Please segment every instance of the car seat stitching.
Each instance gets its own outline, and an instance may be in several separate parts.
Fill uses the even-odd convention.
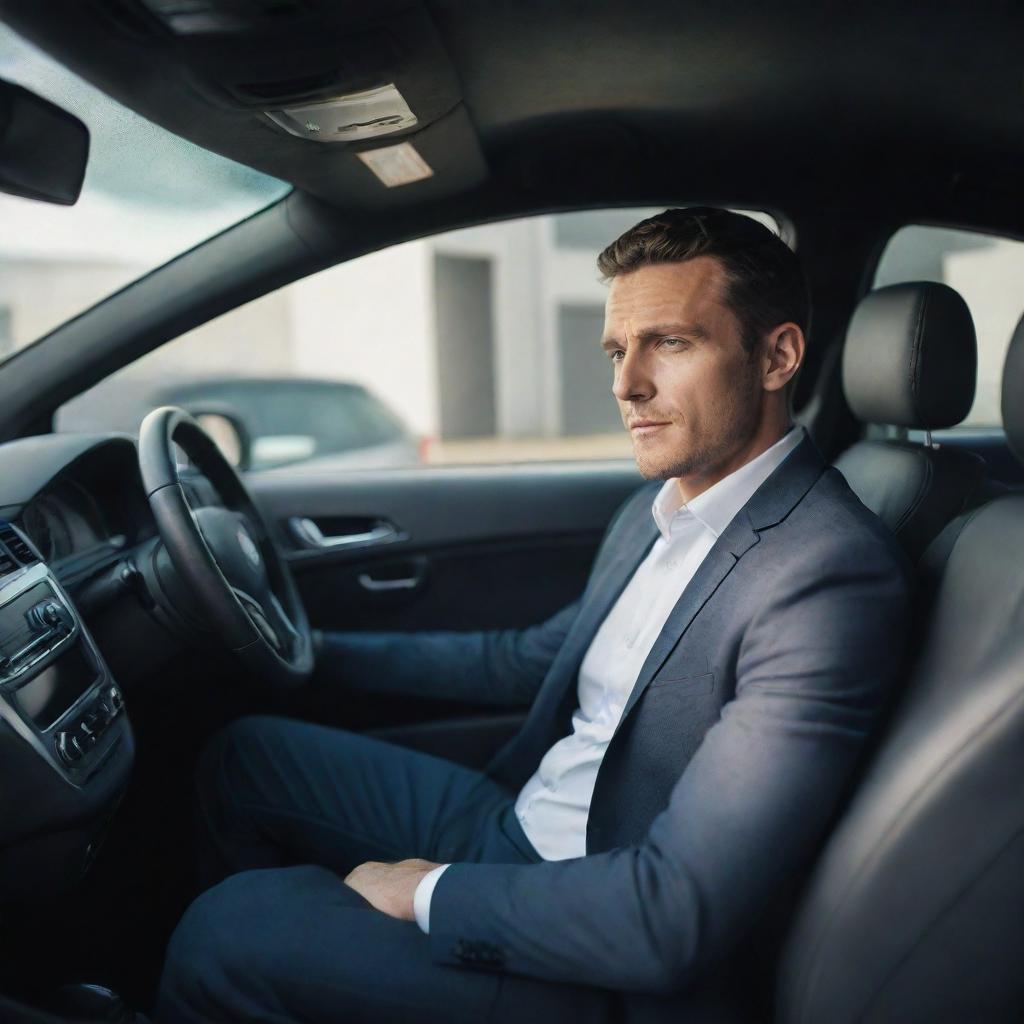
[[[894,532],[899,532],[906,526],[909,521],[920,509],[925,497],[929,492],[934,479],[934,471],[931,460],[925,458],[925,471],[920,486],[903,514],[896,523]]]
[[[912,340],[910,368],[910,380],[911,404],[914,417],[927,429],[928,424],[919,403],[920,393],[919,383],[923,358],[923,347],[921,343],[928,302],[928,289],[923,289],[918,299],[916,320]]]

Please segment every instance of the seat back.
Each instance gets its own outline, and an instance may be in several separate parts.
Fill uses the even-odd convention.
[[[993,1021],[1019,1019],[1024,1003],[1024,495],[1001,496],[966,516],[935,588],[934,604],[907,690],[898,704],[864,778],[813,873],[788,940],[778,981],[778,1019],[785,1023]],[[1003,418],[1012,449],[1024,457],[1024,330],[1017,331],[1004,372]]]
[[[922,282],[896,285],[874,291],[862,300],[850,322],[843,354],[843,388],[850,408],[861,421],[924,430],[954,426],[966,416],[974,399],[977,357],[974,324],[962,296],[943,284]],[[842,453],[835,463],[859,498],[891,528],[914,562],[949,521],[969,507],[979,494],[986,473],[983,459],[969,452],[904,441],[860,441]]]

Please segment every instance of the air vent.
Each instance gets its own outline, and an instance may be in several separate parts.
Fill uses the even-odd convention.
[[[6,553],[13,556],[21,565],[28,565],[36,563],[39,559],[26,542],[9,523],[2,523],[0,527],[0,539],[6,549]],[[6,569],[0,561],[0,572],[7,572],[16,566],[12,565]],[[2,547],[0,549],[0,558],[5,554]]]

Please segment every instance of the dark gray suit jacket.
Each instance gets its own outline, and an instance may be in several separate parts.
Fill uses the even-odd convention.
[[[747,931],[779,885],[805,866],[833,817],[902,658],[910,621],[910,569],[890,534],[805,438],[751,498],[718,539],[670,614],[638,677],[599,771],[589,816],[586,857],[529,865],[454,864],[442,875],[431,900],[430,939],[435,962],[460,965],[466,942],[495,951],[494,962],[503,970],[544,979],[641,992],[680,990]],[[547,748],[570,731],[579,665],[600,624],[658,535],[650,507],[660,483],[642,487],[620,510],[604,538],[581,601],[528,630],[379,636],[349,664],[353,677],[372,670],[376,687],[532,707],[523,728],[493,760],[487,772],[515,791],[531,776]],[[381,679],[379,646],[390,648],[388,679]]]

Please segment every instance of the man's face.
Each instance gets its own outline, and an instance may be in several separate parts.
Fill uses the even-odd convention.
[[[759,426],[763,395],[760,360],[751,356],[742,345],[740,322],[723,301],[726,294],[725,274],[716,258],[704,256],[688,261],[643,267],[612,279],[607,303],[603,347],[615,366],[613,389],[624,422],[631,435],[638,468],[648,480],[710,475],[727,464],[751,442]]]

